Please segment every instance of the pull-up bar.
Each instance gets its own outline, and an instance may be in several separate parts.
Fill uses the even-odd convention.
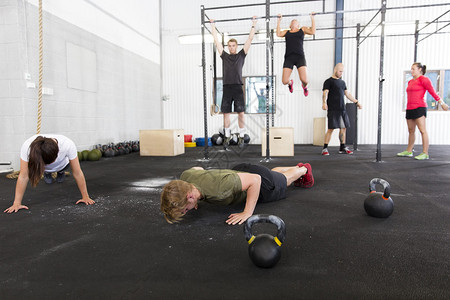
[[[204,8],[205,12],[207,10],[216,10],[234,8],[250,7],[257,6],[264,6],[268,4],[264,3],[256,3],[254,4],[245,4],[229,6],[213,7],[208,8]],[[324,3],[325,0],[294,0],[292,1],[269,2],[270,5],[279,4],[300,3],[303,2],[316,2],[320,1]]]
[[[362,33],[367,27],[376,17],[381,11],[381,7],[378,11],[371,19],[359,32],[360,33]]]
[[[450,12],[450,10],[447,11],[438,17],[436,18],[432,21],[426,25],[421,28],[422,29],[417,30],[417,32],[419,32],[423,30],[423,29],[439,20],[439,19],[445,15]]]
[[[378,23],[370,33],[361,41],[360,41],[358,45],[362,44],[369,36],[371,36],[372,33],[381,25],[383,25],[380,23],[382,22]]]
[[[367,8],[369,9],[353,10],[343,10],[337,11],[319,12],[315,12],[315,15],[339,14],[343,13],[362,12],[377,11],[380,9],[378,8]],[[242,21],[251,20],[254,18],[250,17],[245,17],[243,18],[223,19],[219,20],[215,20],[216,23],[221,22],[225,22]],[[288,14],[282,16],[284,17],[295,17],[308,16],[311,14],[309,13],[305,13],[301,14]],[[273,16],[269,16],[269,18],[278,18],[278,14]],[[266,17],[257,17],[257,19],[266,19]]]
[[[343,10],[323,12],[316,12],[315,15],[327,15],[332,14],[353,13],[377,11],[378,11],[377,15],[381,9],[378,8],[366,8],[368,9],[348,10]],[[450,5],[450,3],[439,3],[437,4],[419,5],[405,6],[391,7],[387,7],[386,10],[405,9],[432,7],[443,6]],[[216,23],[225,22],[244,21],[254,19],[251,17],[242,17],[244,18],[223,19],[215,20]],[[304,13],[302,14],[291,14],[283,15],[283,17],[296,17],[309,16],[311,13]],[[257,17],[257,19],[266,19],[266,17]],[[278,18],[278,16],[271,16],[268,18]],[[225,8],[224,6],[220,8]]]
[[[420,42],[432,35],[437,33],[443,29],[450,25],[450,23],[446,24],[448,25],[443,26],[440,28],[429,34],[425,37],[417,41],[418,44]]]
[[[322,27],[316,28],[316,31],[328,30],[343,29],[353,29],[358,27],[354,25],[350,25],[352,26],[347,26],[329,27]],[[235,37],[242,36],[247,36],[250,34],[247,32],[243,32],[229,33],[228,31],[228,35],[231,36]],[[264,29],[263,31],[259,31],[255,32],[255,35],[267,34],[266,33]],[[211,32],[207,27],[206,29],[211,33]]]

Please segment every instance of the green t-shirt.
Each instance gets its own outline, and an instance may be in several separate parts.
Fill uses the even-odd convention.
[[[227,205],[245,202],[246,198],[246,191],[242,191],[242,186],[240,178],[237,171],[225,169],[220,169],[202,170],[190,169],[182,172],[180,179],[192,184],[199,190],[203,197],[202,201],[214,204],[218,204]]]

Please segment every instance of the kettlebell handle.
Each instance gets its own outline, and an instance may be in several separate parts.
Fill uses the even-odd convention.
[[[252,226],[257,223],[269,223],[273,224],[277,226],[277,234],[276,238],[279,240],[280,244],[284,242],[285,237],[286,233],[286,229],[284,221],[280,218],[274,215],[258,214],[259,215],[254,215],[249,218],[246,222],[244,226],[244,232],[246,240],[250,243],[255,237],[252,232]]]
[[[389,199],[391,190],[390,185],[386,180],[379,178],[374,178],[370,181],[369,186],[369,190],[371,193],[376,191],[375,186],[376,184],[380,184],[381,185],[384,187],[383,199],[387,200]]]

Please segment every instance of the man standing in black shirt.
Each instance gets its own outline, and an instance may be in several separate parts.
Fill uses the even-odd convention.
[[[232,111],[231,106],[234,101],[234,112],[238,113],[239,136],[238,145],[243,148],[244,142],[243,137],[246,132],[244,119],[245,109],[245,103],[243,91],[242,69],[253,38],[255,33],[255,27],[257,20],[255,15],[252,20],[252,26],[248,38],[243,47],[238,53],[237,48],[238,44],[236,39],[230,39],[227,44],[229,53],[225,52],[222,45],[217,36],[214,20],[210,20],[212,29],[212,33],[217,50],[223,62],[223,95],[221,107],[224,120],[224,130],[225,138],[223,144],[225,149],[227,150],[231,139],[230,118],[230,114]]]
[[[328,130],[325,136],[324,146],[322,151],[322,155],[330,155],[327,147],[334,129],[340,128],[339,134],[340,146],[339,153],[344,154],[352,154],[354,153],[345,146],[345,140],[346,128],[350,126],[348,116],[345,107],[344,95],[351,101],[356,104],[359,109],[362,108],[361,103],[348,92],[345,82],[341,78],[343,73],[344,67],[342,63],[338,63],[334,68],[334,74],[324,82],[323,86],[322,107],[323,110],[327,110],[328,124]]]

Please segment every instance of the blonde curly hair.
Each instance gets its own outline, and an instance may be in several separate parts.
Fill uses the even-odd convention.
[[[163,190],[161,194],[161,204],[160,208],[164,215],[164,217],[168,223],[172,224],[181,221],[184,214],[183,210],[188,203],[187,198],[187,194],[194,188],[191,184],[185,181],[179,180],[172,180],[164,186]]]

